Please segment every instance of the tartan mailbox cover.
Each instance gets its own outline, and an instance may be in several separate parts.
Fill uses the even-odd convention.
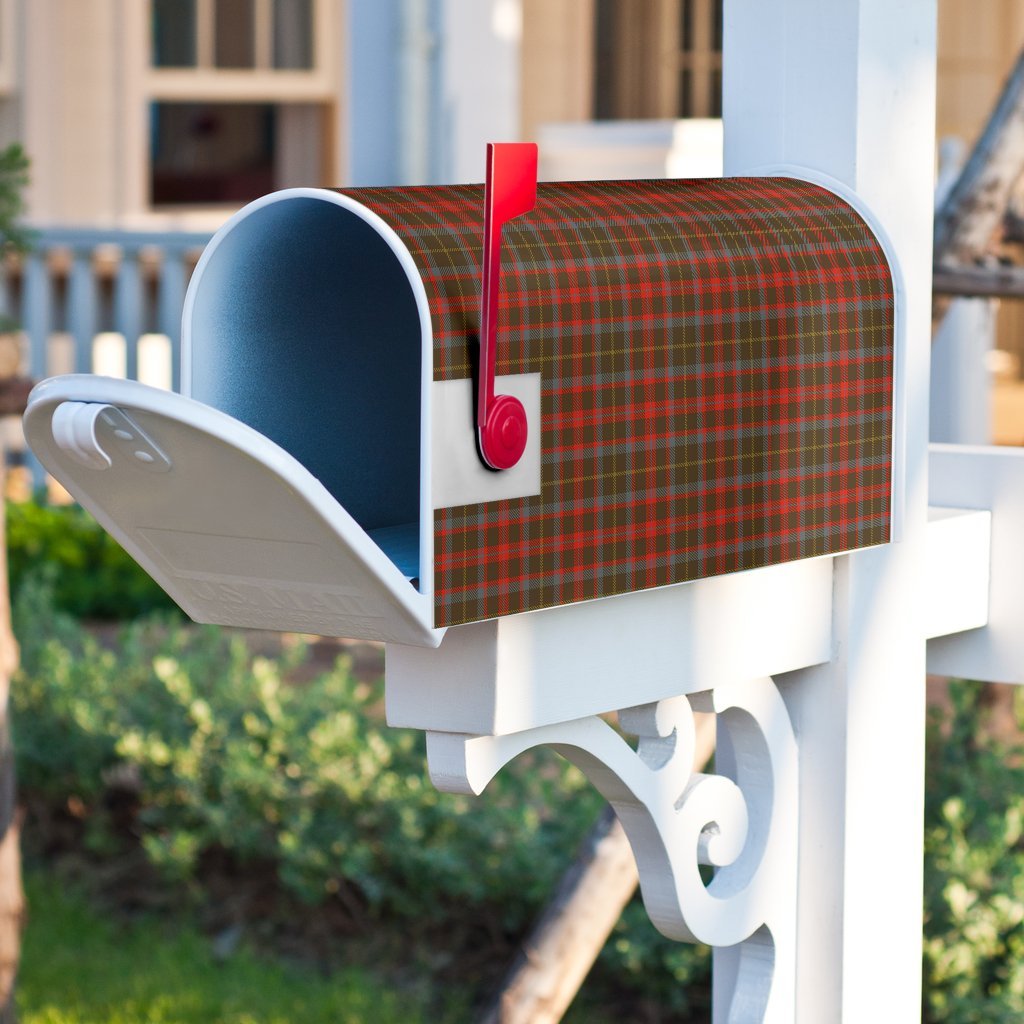
[[[534,208],[505,225],[497,325],[496,388],[519,396],[528,415],[527,449],[520,465],[498,473],[483,464],[475,447],[473,402],[481,314],[482,186],[285,191],[266,197],[237,214],[212,240],[190,284],[183,324],[185,398],[123,382],[67,377],[41,384],[26,417],[27,434],[38,455],[196,619],[436,645],[444,627],[885,543],[891,527],[895,305],[893,275],[879,239],[852,205],[824,187],[794,178],[753,178],[540,184]],[[117,460],[117,429],[144,435],[168,470],[129,462],[122,480],[96,466]],[[262,502],[263,485],[279,496]]]

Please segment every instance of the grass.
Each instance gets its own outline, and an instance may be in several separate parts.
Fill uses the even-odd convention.
[[[81,893],[62,891],[39,874],[29,874],[25,881],[31,916],[24,937],[17,999],[21,1024],[371,1024],[412,1024],[460,1019],[429,1014],[416,994],[389,992],[385,982],[360,969],[348,968],[327,978],[311,970],[268,962],[243,949],[222,962],[213,957],[211,942],[186,922],[152,918],[122,925],[100,917]]]

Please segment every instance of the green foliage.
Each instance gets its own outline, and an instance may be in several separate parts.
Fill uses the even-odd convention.
[[[990,737],[979,684],[956,683],[951,690],[954,711],[948,717],[931,722],[926,795],[925,947],[925,1021],[961,1024],[1008,1024],[1024,1019],[1024,748],[1018,743],[1011,750]]]
[[[242,638],[213,628],[184,627],[153,619],[126,628],[116,649],[103,649],[90,636],[48,609],[44,589],[24,587],[15,612],[24,668],[11,694],[18,720],[19,769],[23,787],[57,802],[72,794],[87,807],[94,828],[106,829],[102,798],[111,778],[133,778],[142,805],[137,827],[151,860],[171,875],[190,879],[200,854],[213,849],[227,851],[241,863],[273,860],[285,885],[311,904],[347,885],[355,885],[370,906],[413,917],[431,913],[440,898],[474,905],[508,896],[507,925],[521,924],[523,902],[538,903],[594,806],[572,799],[584,786],[580,776],[567,768],[556,776],[567,805],[557,816],[537,809],[552,806],[545,792],[557,784],[540,773],[513,773],[480,815],[472,800],[438,794],[426,779],[420,734],[388,730],[372,712],[381,702],[380,686],[354,683],[345,663],[301,686],[284,682],[285,665],[251,655]]]
[[[464,933],[473,927],[514,936],[530,924],[600,809],[600,801],[576,771],[550,755],[538,754],[502,773],[480,800],[437,793],[427,780],[420,735],[386,728],[380,721],[381,686],[354,681],[344,660],[309,682],[288,681],[304,655],[299,648],[281,661],[254,657],[240,634],[186,625],[176,616],[151,617],[125,627],[117,645],[106,646],[55,607],[55,591],[66,608],[88,606],[58,589],[68,576],[101,576],[103,557],[86,569],[65,534],[105,537],[81,512],[13,506],[12,529],[22,559],[14,612],[24,665],[11,691],[22,793],[53,807],[80,807],[90,847],[101,852],[125,841],[108,803],[112,789],[128,787],[138,802],[130,829],[160,872],[199,893],[204,858],[215,852],[240,867],[272,864],[283,888],[312,908],[341,901],[424,942],[444,929]],[[957,684],[950,715],[929,722],[925,847],[924,1020],[930,1024],[1007,1024],[1024,1019],[1024,744],[1008,749],[991,738],[978,685]],[[602,992],[625,982],[680,1020],[706,1015],[708,951],[661,939],[635,900],[623,916],[587,985]],[[27,573],[29,538],[41,540],[37,561],[69,567],[58,574]],[[586,1005],[568,1019],[589,1020]],[[122,584],[108,581],[109,597],[117,595]]]
[[[0,257],[13,253],[23,253],[30,248],[33,233],[19,222],[24,212],[23,190],[29,181],[29,160],[20,144],[14,143],[0,151]],[[0,333],[8,333],[18,330],[20,325],[14,318],[5,312],[0,312]]]
[[[421,734],[387,728],[380,720],[382,685],[355,682],[344,660],[309,682],[287,682],[304,655],[300,649],[281,662],[253,656],[240,634],[155,617],[125,627],[116,646],[104,647],[70,618],[55,610],[48,586],[30,578],[22,585],[15,606],[15,628],[22,647],[22,668],[12,688],[19,776],[24,795],[57,808],[73,803],[87,822],[87,842],[98,851],[117,846],[118,829],[106,798],[114,787],[132,787],[139,807],[129,830],[139,838],[151,862],[170,878],[198,890],[204,858],[214,852],[240,866],[274,864],[281,885],[311,907],[339,900],[423,940],[443,928],[462,935],[473,927],[514,937],[531,923],[598,813],[602,802],[578,771],[548,752],[523,759],[498,777],[481,799],[438,793],[427,779]],[[633,911],[606,952],[599,975],[638,984],[680,1011],[693,1000],[677,983],[706,973],[705,954],[660,938],[639,911]]]
[[[626,907],[599,959],[596,971],[601,971],[609,979],[619,979],[628,983],[646,1002],[671,1011],[687,1020],[710,1021],[710,985],[711,947],[677,942],[665,938],[654,929],[638,895]],[[581,1024],[588,1019],[585,1015],[568,1019],[567,1024],[577,1018]]]
[[[112,789],[129,788],[138,807],[130,827],[151,861],[167,878],[199,892],[204,858],[215,852],[240,867],[272,865],[284,889],[311,907],[342,900],[414,937],[478,927],[512,936],[529,925],[600,809],[600,801],[576,771],[547,753],[521,759],[476,800],[437,793],[426,778],[421,736],[381,725],[381,685],[355,682],[344,660],[308,683],[288,682],[304,652],[276,661],[254,657],[239,634],[185,625],[161,590],[83,510],[30,504],[8,505],[11,576],[23,666],[12,690],[22,793],[55,807],[78,806],[93,850],[112,850],[125,840],[108,802]],[[990,738],[979,685],[956,684],[951,713],[929,722],[925,836],[924,1020],[929,1024],[1006,1024],[1024,1019],[1024,743],[1008,748]],[[636,899],[626,910],[588,983],[588,990],[626,983],[678,1020],[707,1015],[708,951],[658,937]],[[91,618],[129,618],[154,609],[164,612],[125,627],[117,644],[105,646],[65,613]],[[38,1006],[28,1024],[74,1024],[95,1018]],[[213,1016],[206,1010],[193,1019],[262,1022],[264,1017]],[[584,1003],[569,1020],[593,1017]],[[173,1020],[193,1020],[175,1008]]]
[[[0,152],[0,250],[26,251],[31,241],[31,232],[22,226],[19,221],[24,211],[23,190],[28,183],[29,160],[20,144],[14,142]]]
[[[28,575],[45,576],[51,584],[56,605],[60,610],[82,618],[116,620],[131,619],[155,610],[169,610],[177,608],[166,594],[86,511],[77,505],[53,506],[30,502],[7,502],[8,557],[12,594],[16,597]]]
[[[121,927],[98,915],[80,894],[31,873],[25,881],[30,912],[18,981],[17,1000],[21,1024],[209,1024],[412,1024],[439,1019],[435,1012],[429,1014],[409,992],[397,993],[384,980],[354,966],[325,977],[313,971],[267,962],[243,948],[225,960],[215,958],[211,944],[184,922],[146,919]],[[463,1015],[446,1014],[441,1020],[463,1020]]]

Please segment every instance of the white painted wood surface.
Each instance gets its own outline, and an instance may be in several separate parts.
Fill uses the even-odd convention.
[[[386,650],[386,695],[388,724],[422,729],[485,734],[506,734],[828,661],[831,651],[832,559],[821,558],[451,628],[437,651],[391,643]]]
[[[444,0],[439,5],[439,35],[432,41],[440,45],[437,61],[439,104],[443,114],[437,132],[441,139],[437,180],[448,183],[481,181],[481,156],[488,141],[515,141],[519,133],[521,6],[519,0]]]
[[[992,510],[989,604],[988,624],[977,629],[929,640],[927,659],[929,672],[978,680],[1024,684],[1024,631],[1020,628],[1024,611],[1024,448],[932,445],[930,457],[930,493],[934,503]]]
[[[986,626],[989,620],[989,599],[992,516],[990,511],[931,507],[929,511],[927,540],[926,575],[924,588],[925,612],[925,635],[928,640]],[[1020,574],[1020,597],[1024,599],[1024,570]],[[931,649],[929,645],[929,665],[931,661]],[[1017,607],[1024,608],[1024,600]],[[1024,517],[1024,506],[1019,510]]]
[[[925,576],[928,400],[936,12],[934,0],[860,0],[823,4],[816,0],[731,0],[725,7],[724,95],[725,173],[734,174],[769,163],[799,164],[825,172],[856,190],[885,226],[901,266],[905,288],[902,319],[907,333],[901,347],[906,424],[900,467],[906,484],[903,540],[898,544],[837,559],[833,619],[835,657],[831,664],[777,680],[792,714],[800,747],[800,826],[796,1022],[814,1024],[877,1020],[884,992],[884,1020],[919,1020],[924,726],[924,622],[920,588]],[[722,1021],[733,982],[723,964],[728,955],[716,953],[716,1021]]]
[[[687,118],[678,120],[610,120],[543,124],[538,128],[537,140],[540,152],[540,179],[550,181],[615,179],[720,177],[722,172],[722,122],[718,119]]]
[[[721,965],[729,977],[728,995],[716,1005],[715,1019],[749,1024],[790,1024],[794,1021],[798,787],[797,744],[784,703],[771,678],[724,684],[714,690],[622,710],[619,717],[623,730],[640,737],[636,751],[601,718],[591,717],[497,737],[428,732],[427,747],[431,778],[441,790],[478,794],[504,765],[529,748],[546,744],[577,765],[616,809],[636,856],[644,904],[654,924],[669,938],[709,943],[726,953]],[[707,775],[692,772],[695,741],[694,710],[717,713],[719,726],[717,770],[728,774]],[[713,879],[706,887],[699,872],[701,863],[717,867]]]
[[[936,332],[932,348],[931,390],[929,410],[930,430],[929,437],[932,442],[984,445],[991,443],[993,430],[993,380],[988,358],[995,348],[997,304],[990,299],[966,298],[953,300]]]

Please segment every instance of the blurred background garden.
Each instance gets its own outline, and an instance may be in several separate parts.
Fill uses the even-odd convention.
[[[8,520],[15,630],[21,645],[21,667],[11,687],[30,916],[18,995],[24,1021],[459,1021],[498,984],[520,940],[601,811],[601,801],[576,770],[549,753],[523,758],[479,799],[440,794],[428,782],[421,734],[387,728],[382,721],[382,650],[371,646],[197,626],[189,623],[108,536],[81,509],[24,502],[9,505]],[[707,1006],[707,952],[659,939],[639,906],[631,906],[608,945],[574,1020],[684,1019]]]
[[[549,752],[523,757],[478,799],[437,793],[427,780],[422,734],[385,727],[382,714],[382,652],[374,646],[191,625],[88,515],[76,507],[21,501],[7,505],[14,625],[22,656],[11,689],[28,912],[17,998],[24,1024],[68,1024],[467,1021],[494,992],[518,946],[600,813],[602,802],[577,771]],[[925,966],[925,1021],[1012,1021],[1024,1016],[1024,750],[1020,690],[1011,691],[1012,730],[1004,706],[975,684],[953,683],[934,692],[927,776]],[[709,951],[662,940],[634,900],[615,928],[567,1021],[707,1021]]]

